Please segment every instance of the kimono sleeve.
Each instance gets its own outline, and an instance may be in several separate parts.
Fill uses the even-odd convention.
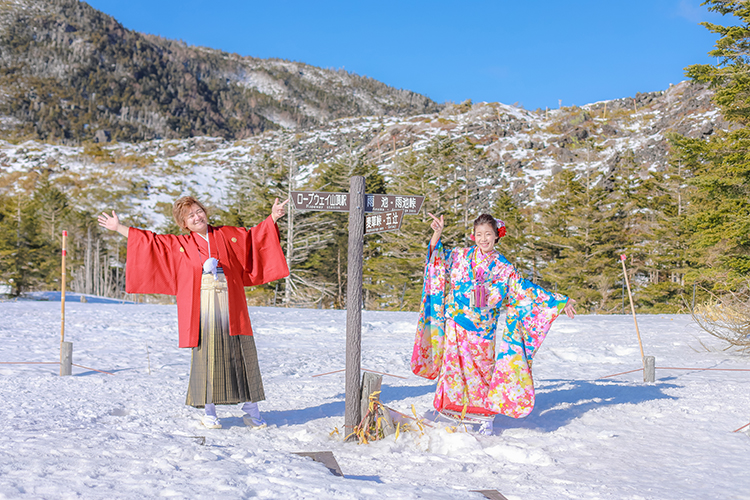
[[[249,229],[239,228],[221,228],[232,231],[233,237],[240,246],[237,253],[243,268],[243,286],[255,286],[271,282],[289,276],[289,271],[284,253],[281,246],[278,227],[270,216],[256,226]]]
[[[444,248],[440,240],[434,249],[428,252],[425,266],[423,292],[417,329],[411,362],[412,372],[419,376],[430,379],[435,379],[440,372],[444,352],[445,302],[445,286],[452,252]]]
[[[524,278],[514,269],[508,279],[508,305],[506,321],[508,332],[520,332],[526,357],[530,361],[546,336],[552,324],[568,302],[568,298],[562,295],[548,292],[538,285]]]
[[[176,267],[174,257],[175,247],[179,244],[175,235],[158,235],[152,232],[130,227],[128,234],[126,270],[126,293],[160,294],[177,295]]]

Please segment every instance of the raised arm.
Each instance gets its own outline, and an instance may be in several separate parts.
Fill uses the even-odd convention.
[[[279,218],[283,217],[285,214],[285,206],[289,201],[289,199],[285,200],[284,202],[280,203],[278,198],[276,198],[272,208],[271,215],[274,222],[277,222]]]
[[[430,227],[433,229],[433,235],[430,241],[430,250],[434,249],[440,239],[444,226],[444,218],[442,214],[439,219],[431,213],[427,213],[433,220]]]
[[[113,210],[111,216],[104,212],[98,216],[99,225],[109,230],[118,232],[119,233],[127,238],[130,228],[121,224],[117,215]]]

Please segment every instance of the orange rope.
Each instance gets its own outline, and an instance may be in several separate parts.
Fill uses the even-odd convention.
[[[61,363],[59,362],[0,362],[0,364],[55,364],[59,365]]]
[[[643,371],[643,368],[638,368],[640,369],[636,369],[624,372],[614,374],[601,377],[598,379],[601,379],[613,377],[620,375],[627,374],[640,371]]]
[[[314,377],[318,377],[322,376],[337,373],[346,371],[344,370],[346,369],[341,369],[335,371],[324,373],[313,375],[311,376]]]
[[[380,372],[363,368],[362,370],[365,371],[373,373],[381,374],[382,375],[386,375],[402,379],[407,379],[407,377],[400,376],[384,372]]]
[[[362,368],[362,372],[363,371],[384,375],[386,375],[402,379],[407,379],[407,377],[405,377],[384,372],[381,372]],[[317,377],[343,372],[346,370],[344,369],[339,369],[341,370],[337,370],[329,372],[313,375],[310,377]]]
[[[101,373],[112,375],[114,375],[114,373],[106,372],[107,371],[98,370],[93,368],[87,367],[80,365],[71,363],[73,364],[71,365],[78,367],[90,370]]]
[[[750,371],[750,369],[732,369],[710,368],[690,368],[668,367],[656,367],[656,369],[664,369],[679,370],[702,371],[706,370],[713,371],[738,371],[745,372]]]
[[[693,368],[671,367],[655,367],[655,369],[666,370],[677,370],[700,371],[731,371],[746,372],[750,372],[750,369],[733,369],[711,368]],[[643,367],[638,369],[628,371],[605,376],[601,377],[596,380],[613,377],[620,375],[627,374],[640,371],[643,371]]]
[[[750,426],[750,423],[749,423],[733,431],[733,433],[739,432],[741,430],[749,426]]]
[[[27,364],[31,365],[36,364],[46,364],[59,365],[61,362],[0,362],[0,364]],[[80,365],[71,363],[73,367],[74,366],[94,371],[105,374],[114,375],[114,373],[112,373]]]

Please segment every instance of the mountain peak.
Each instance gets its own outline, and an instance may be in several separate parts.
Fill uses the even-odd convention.
[[[189,46],[182,42],[128,30],[113,18],[78,0],[5,0],[0,3],[0,58],[4,62],[0,74],[0,126],[15,136],[72,143],[93,139],[100,129],[113,139],[127,141],[198,136],[211,136],[239,139],[277,128],[304,128],[342,117],[373,115],[407,115],[438,111],[440,106],[425,96],[406,90],[396,89],[376,80],[342,70],[324,69],[293,61],[244,57],[214,49]]]

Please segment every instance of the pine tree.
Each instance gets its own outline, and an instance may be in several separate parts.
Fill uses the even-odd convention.
[[[733,126],[731,130],[716,133],[707,140],[683,137],[673,137],[675,149],[674,162],[680,162],[692,177],[690,184],[695,187],[682,224],[682,231],[689,236],[688,266],[693,269],[687,279],[701,282],[719,290],[734,288],[750,274],[750,57],[747,52],[750,47],[750,6],[746,1],[732,0],[709,0],[703,3],[712,11],[734,16],[736,25],[724,26],[708,23],[702,23],[708,30],[721,36],[709,54],[719,60],[715,65],[703,64],[686,67],[686,74],[696,82],[710,85],[714,92],[714,100],[720,107],[724,116]]]
[[[608,312],[617,307],[614,302],[617,277],[616,257],[618,249],[622,247],[622,227],[618,217],[618,207],[601,181],[601,177],[590,169],[580,174],[570,169],[564,169],[555,176],[542,192],[542,196],[549,200],[541,212],[535,234],[542,252],[542,265],[541,272],[542,284],[576,299],[582,311],[595,312]]]
[[[392,194],[425,196],[425,200],[420,214],[404,216],[400,231],[371,237],[372,247],[377,249],[366,262],[365,287],[369,293],[372,308],[399,310],[417,310],[421,299],[422,281],[427,245],[432,233],[428,213],[444,216],[445,224],[442,240],[446,247],[470,246],[473,221],[481,212],[493,213],[493,202],[498,199],[506,200],[496,186],[482,181],[488,177],[493,166],[488,164],[483,151],[468,143],[458,142],[446,137],[437,137],[421,150],[412,150],[397,157],[387,173],[389,179],[387,190]],[[514,210],[509,206],[504,204],[502,214],[509,214]]]

